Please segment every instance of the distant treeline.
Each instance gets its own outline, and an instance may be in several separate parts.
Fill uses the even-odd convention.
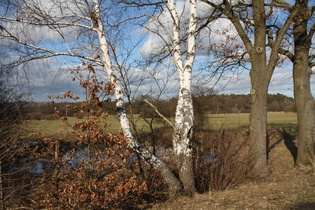
[[[232,94],[230,95],[211,95],[197,96],[193,97],[195,113],[197,115],[227,113],[250,113],[250,95],[238,95]],[[53,115],[55,111],[56,106],[62,115],[71,117],[79,111],[72,110],[70,106],[76,106],[80,108],[82,102],[65,102],[53,103],[33,102],[29,102],[23,107],[22,111],[29,119],[54,119]],[[143,117],[158,117],[158,116],[152,107],[142,100],[146,99],[149,101],[166,117],[174,117],[177,99],[173,98],[168,100],[158,100],[148,97],[142,98],[140,97],[132,103],[126,105],[129,107],[127,109],[129,113],[138,114]],[[267,110],[273,112],[278,112],[282,111],[287,112],[295,112],[295,106],[293,98],[280,94],[268,94],[268,101]],[[110,114],[116,114],[116,108],[115,101],[106,100],[102,102],[103,108]],[[86,105],[84,109],[90,109]]]

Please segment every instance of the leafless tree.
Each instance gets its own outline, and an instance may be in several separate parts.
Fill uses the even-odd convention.
[[[289,6],[290,5],[280,3],[281,8],[291,11],[286,16],[285,20],[273,36],[273,44],[270,49],[266,48],[267,44],[268,21],[272,16],[275,6],[279,6],[279,1],[272,1],[271,3],[267,3],[263,0],[243,1],[218,1],[204,0],[202,1],[220,10],[225,17],[229,19],[234,26],[246,50],[246,54],[250,60],[251,66],[250,72],[251,84],[251,92],[250,90],[251,100],[250,129],[250,142],[252,158],[254,159],[254,172],[259,176],[266,176],[268,173],[266,144],[267,138],[267,97],[270,80],[279,59],[278,50],[285,35],[287,30],[290,26],[297,12],[297,8],[301,5]]]
[[[312,68],[315,65],[314,58],[313,44],[312,39],[314,38],[315,28],[315,24],[312,19],[314,16],[315,6],[309,3],[312,3],[307,0],[297,0],[296,4],[300,5],[298,13],[294,20],[293,31],[292,29],[294,48],[289,44],[287,48],[280,48],[279,52],[287,57],[292,61],[293,65],[294,96],[298,119],[298,150],[296,164],[299,166],[307,166],[305,165],[315,166],[315,127],[314,129],[315,121],[315,113],[314,98],[311,91],[311,85],[310,78],[312,73]]]
[[[17,76],[17,72],[14,66],[4,66],[8,61],[6,58],[10,52],[3,50],[6,48],[1,48],[0,53],[0,124],[0,209],[5,209],[5,204],[10,196],[15,192],[22,189],[25,185],[17,185],[15,190],[8,185],[8,180],[16,181],[14,177],[19,171],[18,169],[13,170],[17,158],[26,147],[25,143],[20,141],[20,136],[23,132],[23,122],[24,118],[21,112],[21,108],[25,105],[25,101],[29,93],[24,85],[16,80]]]
[[[179,84],[179,100],[176,113],[174,137],[173,141],[174,151],[178,157],[179,177],[178,179],[168,166],[146,148],[133,136],[132,131],[125,107],[125,98],[122,77],[116,70],[117,65],[113,61],[113,53],[117,48],[111,49],[116,34],[114,30],[108,30],[111,26],[115,29],[115,25],[135,18],[125,16],[129,12],[123,13],[120,6],[119,1],[98,1],[74,0],[70,1],[56,0],[46,1],[32,0],[30,1],[13,2],[12,7],[8,8],[9,12],[1,11],[0,21],[1,25],[1,38],[11,43],[19,43],[23,48],[19,55],[24,55],[23,62],[38,59],[45,59],[53,57],[64,57],[73,58],[72,63],[76,63],[80,60],[85,60],[102,67],[114,87],[119,121],[125,136],[129,142],[129,146],[143,159],[152,165],[162,176],[168,184],[170,191],[173,195],[183,189],[189,192],[195,192],[192,164],[192,152],[191,141],[193,126],[193,109],[191,97],[191,82],[192,68],[195,56],[195,35],[197,16],[196,1],[192,0],[189,5],[190,10],[187,33],[187,41],[185,59],[181,53],[180,24],[179,15],[176,10],[176,1],[170,0],[166,2],[160,2],[155,5],[162,6],[171,15],[172,29],[167,35],[172,45],[168,52],[172,55],[174,64],[178,72]],[[119,20],[115,19],[118,12],[122,12]],[[138,18],[145,16],[141,13]]]

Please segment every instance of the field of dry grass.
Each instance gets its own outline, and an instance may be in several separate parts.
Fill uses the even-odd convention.
[[[210,129],[216,130],[223,129],[236,129],[240,127],[244,127],[249,126],[249,114],[247,113],[241,113],[237,114],[215,114],[209,115],[208,120],[208,124]],[[297,117],[296,113],[288,112],[269,112],[267,116],[269,125],[282,125],[285,127],[292,128],[297,125]]]
[[[314,168],[293,168],[293,158],[285,145],[284,141],[272,150],[275,152],[269,154],[271,161],[269,164],[272,174],[268,177],[259,181],[249,182],[241,185],[236,188],[223,191],[212,191],[202,194],[198,194],[193,197],[181,197],[174,200],[163,203],[148,204],[143,208],[158,209],[238,209],[315,209],[315,172]],[[30,133],[39,133],[44,136],[67,135],[71,130],[71,125],[79,119],[69,118],[66,125],[62,120],[29,121]],[[209,116],[208,125],[210,129],[217,130],[222,128],[232,130],[249,125],[249,114],[219,114]],[[296,113],[268,113],[268,125],[279,125],[289,132],[296,132],[297,124]],[[109,116],[107,121],[108,125],[108,131],[116,133],[119,129],[119,123],[116,116]],[[145,130],[146,124],[143,119],[137,118],[136,120],[138,128]]]
[[[28,134],[30,133],[34,133],[41,134],[41,136],[50,137],[56,137],[61,135],[68,134],[70,133],[75,122],[83,121],[86,119],[80,119],[73,117],[69,117],[68,116],[67,121],[59,120],[61,119],[49,120],[30,120],[27,122],[27,126]],[[106,120],[107,125],[106,130],[106,132],[117,133],[119,132],[120,128],[120,124],[117,116],[115,115],[109,115],[107,119]],[[143,118],[141,118],[137,115],[135,115],[134,117],[133,115],[133,120],[138,131],[139,132],[148,132],[150,128],[149,126]],[[155,129],[164,125],[161,121],[160,119],[154,121],[153,126]]]
[[[61,120],[36,120],[28,121],[28,129],[30,133],[40,133],[44,136],[53,136],[71,132],[71,127],[74,123],[79,121],[80,119],[69,117],[67,121],[67,124]],[[245,127],[249,125],[249,114],[239,113],[241,114],[213,114],[208,116],[208,123],[205,127],[213,130],[228,129],[226,130],[236,129],[241,127]],[[294,132],[296,131],[297,120],[296,113],[270,112],[268,115],[268,124],[273,125],[281,125],[289,131]],[[110,115],[107,120],[108,128],[108,132],[118,133],[120,127],[118,119],[116,115]],[[149,127],[147,123],[141,118],[135,115],[135,120],[138,131],[149,131]],[[162,122],[155,121],[155,126],[158,127],[162,126]]]
[[[250,209],[254,210],[259,209],[279,209],[290,210],[292,209],[311,210],[315,209],[315,172],[314,168],[304,168],[300,169],[293,169],[281,175],[272,175],[265,179],[258,181],[245,184],[236,189],[223,191],[211,192],[203,194],[198,194],[191,198],[187,197],[182,197],[175,200],[153,205],[150,209],[183,209],[181,210],[190,209],[223,209],[221,210],[230,209]]]

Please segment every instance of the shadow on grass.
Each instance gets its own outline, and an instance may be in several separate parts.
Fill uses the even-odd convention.
[[[285,209],[294,210],[314,210],[315,208],[315,202],[308,202],[304,203],[300,203],[296,204],[293,206],[287,208]]]
[[[294,141],[296,138],[296,136],[292,134],[285,132],[283,134],[284,138],[284,142],[286,146],[292,155],[294,159],[294,162],[296,162],[297,156],[297,149],[298,151],[296,144],[295,145]]]
[[[297,147],[294,141],[295,141],[298,131],[298,126],[297,124],[289,123],[283,123],[281,124],[270,124],[270,125],[275,127],[280,126],[283,128],[283,132],[282,133],[284,140],[284,142],[287,148],[290,152],[294,159],[294,162],[296,162],[297,154]]]
[[[283,133],[284,138],[284,142],[286,146],[291,153],[294,159],[294,162],[296,162],[297,156],[297,147],[294,141],[296,138],[298,131],[298,125],[296,124],[288,123],[284,123],[286,124],[282,124],[282,126],[284,130],[284,135]]]

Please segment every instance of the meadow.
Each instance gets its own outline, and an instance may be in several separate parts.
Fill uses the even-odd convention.
[[[249,114],[247,113],[240,113],[238,114],[215,114],[209,115],[208,120],[208,124],[210,129],[215,130],[225,129],[226,130],[234,130],[239,128],[248,127],[249,125]],[[296,132],[297,130],[297,117],[296,113],[290,112],[268,112],[267,117],[268,125],[272,126],[274,125],[281,126],[288,132]]]
[[[72,128],[70,127],[75,123],[83,119],[78,119],[73,117],[69,117],[66,124],[63,120],[32,120],[28,121],[28,132],[41,134],[41,136],[45,136],[50,137],[63,134],[63,135],[70,132]],[[203,125],[204,128],[214,130],[218,130],[222,129],[229,130],[235,130],[239,128],[244,128],[249,126],[249,113],[240,113],[238,114],[213,114],[209,115],[205,125]],[[276,125],[281,126],[288,132],[297,132],[297,118],[296,113],[290,112],[268,112],[268,125]],[[120,126],[118,119],[116,115],[111,115],[106,119],[107,125],[106,132],[118,133]],[[149,126],[146,120],[136,115],[134,117],[134,121],[137,128],[139,132],[145,132],[149,131]],[[164,126],[164,123],[159,119],[153,122],[155,128]]]
[[[202,168],[196,172],[199,178],[204,178],[202,171],[211,171],[210,175],[217,173],[213,178],[219,178],[219,183],[227,183],[231,177],[235,179],[234,172],[238,175],[236,179],[243,181],[239,186],[228,189],[223,191],[219,190],[214,190],[191,197],[187,196],[183,196],[173,201],[163,202],[161,201],[149,206],[153,209],[176,209],[178,208],[189,209],[221,209],[300,209],[293,207],[301,205],[308,207],[309,203],[313,208],[314,200],[314,190],[315,186],[314,181],[314,171],[309,172],[295,170],[289,171],[284,175],[275,173],[271,176],[258,182],[249,182],[247,177],[243,180],[237,170],[243,169],[244,162],[241,162],[241,168],[231,160],[225,162],[222,158],[222,162],[218,162],[217,169],[215,164],[209,169]],[[77,122],[85,120],[69,117],[66,123],[61,120],[32,120],[28,121],[30,132],[34,134],[40,134],[41,137],[60,137],[64,139],[69,139],[72,125]],[[240,128],[245,128],[249,126],[249,114],[240,113],[238,114],[212,114],[207,116],[203,128],[217,131],[221,129],[236,131]],[[268,125],[275,126],[281,126],[288,132],[297,132],[297,117],[296,113],[288,112],[268,112]],[[283,142],[276,147],[273,147],[272,153],[269,151],[271,161],[282,161],[280,167],[274,163],[270,162],[270,167],[279,168],[289,168],[293,167],[293,158]],[[106,132],[118,133],[120,126],[116,115],[109,115],[106,121],[108,125]],[[149,131],[148,123],[150,119],[143,119],[138,115],[134,115],[134,121],[139,131]],[[165,125],[160,118],[153,122],[155,128],[161,127]],[[227,172],[233,176],[227,176],[222,169],[228,168]],[[231,143],[234,139],[231,140],[228,131],[225,140],[229,139]],[[162,190],[160,193],[158,188],[155,195],[165,194]],[[233,149],[233,156],[235,158],[234,147],[228,147],[224,149]],[[222,153],[228,155],[232,153]],[[214,186],[216,181],[213,181]]]

